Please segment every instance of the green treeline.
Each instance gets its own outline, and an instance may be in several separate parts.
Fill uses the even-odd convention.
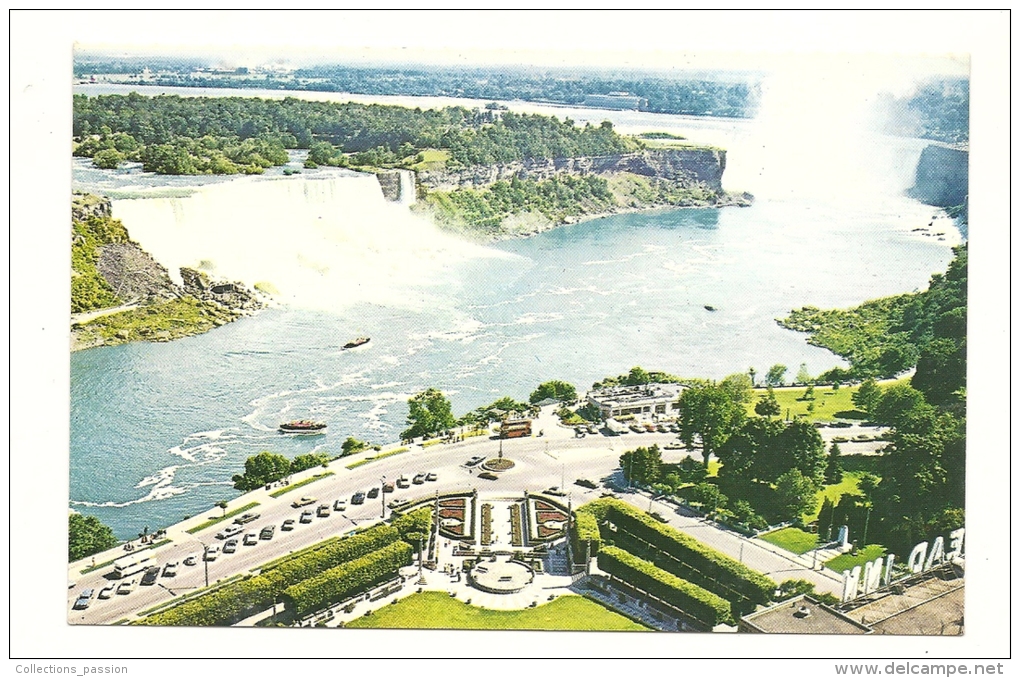
[[[515,100],[576,105],[584,105],[591,95],[607,95],[623,92],[638,98],[636,109],[650,112],[727,117],[754,117],[761,89],[756,78],[680,78],[649,74],[599,74],[579,72],[572,69],[549,69],[502,67],[497,69],[426,67],[366,67],[343,65],[323,65],[299,69],[292,74],[252,73],[245,69],[226,74],[192,72],[196,65],[152,60],[151,64],[120,62],[80,62],[75,64],[75,77],[98,73],[140,73],[145,64],[153,71],[162,71],[152,83],[165,86],[220,87],[342,92],[373,95],[448,96],[481,99]]]
[[[928,289],[922,292],[902,295],[870,301],[851,309],[822,310],[809,306],[793,312],[779,323],[786,328],[810,333],[809,343],[822,346],[847,359],[851,364],[850,372],[843,378],[890,377],[916,366],[917,371],[911,382],[934,404],[944,404],[959,397],[966,385],[967,245],[954,248],[955,255],[945,274],[933,274]]]
[[[482,189],[461,188],[451,192],[432,191],[427,194],[424,205],[431,207],[439,223],[448,226],[461,227],[470,225],[473,229],[497,233],[505,217],[515,214],[533,212],[539,213],[552,222],[561,222],[565,217],[600,212],[618,203],[604,178],[592,175],[562,175],[543,180],[519,179],[515,177],[509,181],[498,181]]]
[[[267,167],[287,163],[286,148],[311,148],[311,161],[318,164],[370,164],[413,165],[428,148],[448,151],[450,166],[467,166],[528,159],[616,154],[639,148],[639,142],[617,135],[610,122],[580,127],[553,117],[451,107],[436,111],[391,106],[301,101],[296,99],[272,100],[240,97],[212,98],[167,96],[147,97],[133,93],[93,97],[75,95],[73,103],[73,134],[80,142],[73,152],[79,157],[91,157],[99,167],[115,167],[125,159],[143,162],[145,170],[168,174],[201,174],[258,173]]]

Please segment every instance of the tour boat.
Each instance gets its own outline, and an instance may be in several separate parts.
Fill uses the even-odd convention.
[[[279,429],[281,433],[296,433],[313,434],[324,433],[327,427],[327,423],[308,420],[296,420],[279,424]]]
[[[360,337],[356,339],[345,344],[343,347],[344,350],[358,347],[363,345],[369,342],[371,338],[365,337]]]

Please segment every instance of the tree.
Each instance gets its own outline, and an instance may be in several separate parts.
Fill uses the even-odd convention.
[[[751,381],[753,388],[755,385],[755,379],[757,372],[753,366],[748,369],[748,374]]]
[[[822,481],[826,462],[824,442],[816,428],[805,420],[795,420],[786,425],[779,437],[778,442],[782,457],[782,465],[787,469],[796,468],[806,477],[816,484]]]
[[[695,485],[688,490],[688,496],[691,501],[701,505],[708,512],[714,512],[719,509],[725,508],[728,501],[728,499],[714,483],[702,482]]]
[[[810,384],[813,380],[810,374],[807,369],[806,363],[801,363],[797,375],[797,382],[803,384]]]
[[[841,452],[838,444],[834,442],[830,448],[824,473],[825,484],[830,485],[842,482],[843,472],[840,460]]]
[[[743,407],[734,401],[728,392],[718,385],[709,385],[692,387],[683,391],[679,401],[680,437],[688,447],[693,446],[695,438],[700,439],[704,464],[707,468],[711,456],[741,424],[745,416]]]
[[[69,561],[73,562],[116,546],[120,542],[114,535],[111,529],[94,516],[85,516],[79,513],[71,513],[69,517],[68,552]]]
[[[222,501],[217,502],[216,506],[220,508],[221,508],[222,514],[225,517],[226,510],[229,503],[225,500],[220,500]]]
[[[787,520],[797,520],[803,514],[812,512],[817,505],[817,487],[811,478],[807,477],[795,468],[783,474],[776,482],[776,503],[780,516]]]
[[[759,397],[759,402],[755,404],[754,409],[755,413],[760,416],[769,417],[778,416],[781,412],[781,407],[778,402],[770,385],[766,394]]]
[[[895,384],[882,390],[881,395],[871,414],[876,421],[890,426],[901,427],[908,419],[926,415],[934,412],[934,408],[927,404],[922,393],[908,384]]]
[[[572,401],[577,399],[577,393],[574,386],[564,381],[553,380],[540,384],[537,388],[529,397],[529,403],[534,404],[548,398],[556,399],[562,402]]]
[[[367,442],[359,440],[353,437],[348,437],[341,446],[341,450],[342,456],[349,456],[355,454],[368,448],[369,444]]]
[[[705,480],[707,476],[707,472],[705,465],[695,459],[691,456],[687,455],[678,462],[676,466],[676,473],[679,477],[681,483],[692,483],[696,484]]]
[[[234,488],[243,492],[250,491],[266,484],[278,481],[290,473],[290,461],[282,455],[264,451],[256,455],[248,458],[245,463],[245,474],[233,476]]]
[[[638,385],[645,385],[651,383],[651,378],[648,372],[639,366],[635,366],[630,371],[624,383],[631,386]]]
[[[649,485],[658,481],[661,475],[662,463],[661,451],[656,444],[649,447],[639,447],[632,451],[625,452],[620,459],[620,466],[623,471],[625,479],[629,482],[634,482],[644,485]]]
[[[733,401],[743,405],[751,401],[753,394],[753,385],[750,377],[744,374],[737,374],[729,375],[720,382],[720,386],[729,394]]]
[[[859,387],[857,391],[852,394],[851,399],[854,405],[860,410],[868,414],[873,413],[875,407],[881,396],[881,390],[874,378],[867,378]]]
[[[331,458],[327,452],[318,452],[302,455],[297,455],[292,459],[289,473],[293,474],[317,466],[327,464]]]
[[[407,420],[409,427],[400,436],[405,439],[410,439],[421,436],[432,435],[453,427],[455,422],[450,402],[438,389],[430,388],[415,395],[408,401],[409,409]]]
[[[97,168],[104,169],[116,169],[126,159],[125,155],[114,148],[109,148],[97,152],[93,157],[93,163]]]
[[[766,375],[766,384],[770,386],[781,386],[784,382],[785,374],[788,368],[784,365],[776,364],[770,367]]]
[[[819,513],[818,522],[818,529],[819,541],[826,543],[832,540],[831,529],[833,518],[835,514],[835,505],[829,497],[825,496]]]

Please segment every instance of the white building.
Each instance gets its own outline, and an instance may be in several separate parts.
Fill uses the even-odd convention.
[[[640,386],[621,386],[589,392],[586,400],[600,409],[601,416],[605,419],[630,415],[643,416],[673,416],[679,408],[679,397],[684,387],[679,384],[654,383]]]

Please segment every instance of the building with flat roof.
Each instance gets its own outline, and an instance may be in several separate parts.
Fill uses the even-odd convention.
[[[873,633],[869,627],[842,613],[817,601],[806,594],[802,594],[786,601],[742,617],[739,626],[740,632],[776,634],[866,635]]]
[[[679,397],[684,387],[679,384],[654,383],[640,386],[620,386],[588,392],[587,401],[598,408],[603,419],[615,418],[630,415],[640,416],[649,415],[672,416],[679,408]]]
[[[953,564],[943,566],[906,579],[855,600],[843,607],[845,614],[873,629],[876,634],[905,635],[962,635],[964,623],[964,586],[963,569]]]

